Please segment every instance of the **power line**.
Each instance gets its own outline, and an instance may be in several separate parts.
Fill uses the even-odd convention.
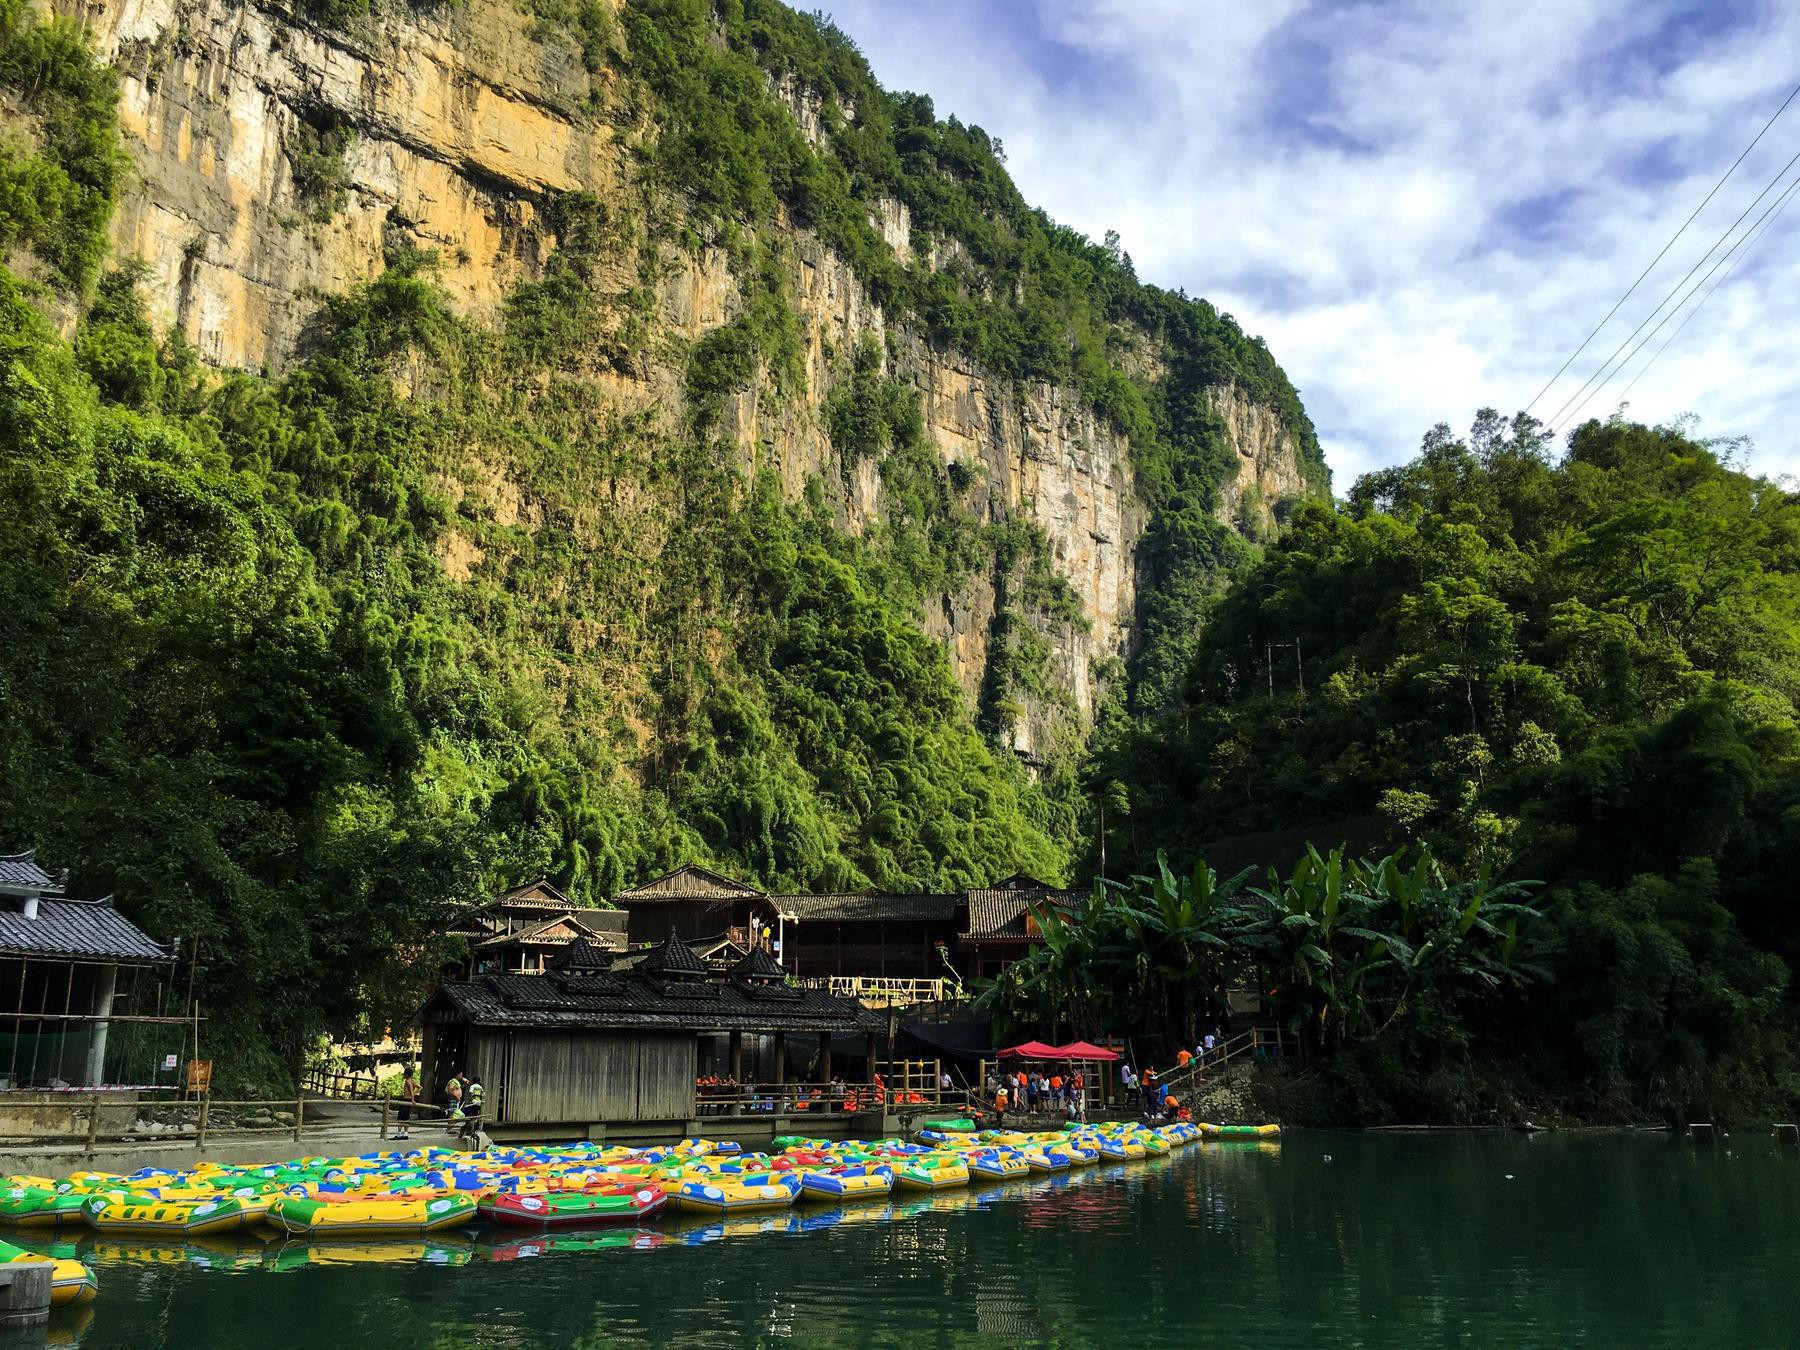
[[[1525,410],[1529,413],[1601,330],[1673,246],[1782,114],[1800,93],[1800,84],[1797,84],[1774,114],[1661,250],[1621,297],[1536,395]]]
[[[1799,151],[1777,173],[1757,196],[1670,290],[1657,305],[1619,345],[1603,363],[1547,421],[1553,425],[1561,425],[1568,410],[1580,400],[1583,406],[1587,400],[1583,398],[1596,380],[1601,380],[1600,388],[1613,377],[1609,374],[1601,381],[1608,368],[1693,276],[1719,246],[1735,232],[1740,224],[1800,159]]]
[[[1643,337],[1630,351],[1613,371],[1584,398],[1571,415],[1568,421],[1573,421],[1593,398],[1597,396],[1629,363],[1637,354],[1675,315],[1686,303],[1726,261],[1749,237],[1756,229],[1772,219],[1775,212],[1783,203],[1794,185],[1790,185],[1780,196],[1765,209],[1763,213],[1753,225],[1750,231],[1746,232],[1745,239],[1741,239],[1729,250],[1725,253],[1721,254],[1700,280],[1677,303],[1674,308],[1670,309],[1650,332]],[[1800,162],[1800,154],[1796,154],[1794,160],[1790,160],[1789,167],[1796,162]],[[1777,180],[1787,172],[1785,166],[1781,174],[1777,176]],[[1651,316],[1647,316],[1644,322],[1648,323],[1649,317],[1653,317],[1657,311],[1653,311]],[[1765,188],[1764,193],[1759,195],[1758,200],[1770,190]],[[1673,291],[1670,297],[1665,297],[1664,304],[1673,296]],[[1708,249],[1708,255],[1703,255],[1701,261],[1713,251]],[[1566,427],[1568,423],[1566,421],[1561,424]],[[1699,263],[1696,263],[1694,268],[1698,269]],[[1663,307],[1659,303],[1658,312]],[[1561,419],[1561,409],[1557,417]],[[1644,325],[1639,324],[1640,331]],[[1692,276],[1692,269],[1688,275]],[[1731,228],[1735,230],[1736,224]],[[1771,182],[1770,187],[1775,186]],[[1723,243],[1723,237],[1719,242]],[[1683,278],[1684,284],[1687,278]],[[1635,330],[1632,336],[1636,336]],[[1629,343],[1631,339],[1625,340]],[[1714,249],[1719,245],[1715,244]],[[1795,181],[1800,182],[1800,178]]]
[[[1772,216],[1759,227],[1754,234],[1746,236],[1748,243],[1742,245],[1742,249],[1724,274],[1687,313],[1682,322],[1656,350],[1619,395],[1621,401],[1663,353],[1678,337],[1699,310],[1730,278],[1738,266],[1779,216],[1800,189],[1800,178],[1796,178],[1779,201]]]

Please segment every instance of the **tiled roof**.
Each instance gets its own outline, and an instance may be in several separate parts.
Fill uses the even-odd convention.
[[[968,893],[968,916],[961,935],[966,938],[999,939],[1026,939],[1032,936],[1026,925],[1026,911],[1030,907],[1049,903],[1065,914],[1078,913],[1083,905],[1082,893],[1046,888],[1040,890],[994,889],[973,890]]]
[[[693,951],[688,945],[671,934],[661,945],[651,951],[640,967],[645,973],[662,976],[703,976],[708,973],[708,966]]]
[[[716,901],[761,898],[764,892],[695,864],[688,864],[665,875],[615,895],[615,903],[626,904],[652,902],[701,900]]]
[[[514,888],[497,897],[488,907],[522,906],[552,908],[566,911],[574,908],[570,898],[544,876],[534,881]]]
[[[954,920],[959,906],[959,897],[951,895],[875,893],[854,894],[784,895],[770,897],[780,911],[797,916],[800,921],[864,922],[869,921],[907,922],[948,922]]]
[[[586,937],[571,942],[554,959],[554,964],[560,969],[572,971],[609,971],[616,952],[597,945]]]
[[[24,853],[13,855],[0,855],[0,887],[19,890],[28,890],[44,894],[60,894],[62,890],[60,883],[35,863],[35,850],[28,850]]]
[[[53,898],[39,899],[36,918],[27,918],[18,910],[0,910],[0,952],[9,955],[76,957],[105,960],[157,962],[173,959],[173,951],[156,942],[107,903]]]
[[[482,947],[497,947],[516,944],[558,945],[568,943],[578,939],[597,939],[603,935],[589,927],[573,914],[565,913],[511,933],[501,933],[476,943]]]
[[[759,946],[753,949],[730,969],[730,975],[733,979],[749,981],[773,980],[780,983],[786,980],[787,972],[766,950]]]
[[[854,1002],[817,991],[779,987],[780,998],[766,997],[766,990],[715,981],[664,983],[636,973],[613,977],[612,988],[586,988],[573,976],[503,975],[442,985],[426,1008],[475,1025],[530,1028],[720,1030],[869,1033],[885,1027],[885,1021]]]

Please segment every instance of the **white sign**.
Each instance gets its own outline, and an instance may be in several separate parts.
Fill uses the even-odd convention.
[[[164,1058],[162,1067],[167,1070],[174,1070],[177,1066],[179,1057],[175,1054],[168,1054]]]

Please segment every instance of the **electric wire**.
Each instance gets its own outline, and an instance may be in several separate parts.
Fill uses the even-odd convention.
[[[1680,324],[1662,343],[1633,377],[1619,396],[1622,401],[1680,334],[1716,291],[1726,284],[1739,265],[1748,255],[1800,190],[1800,178],[1796,178],[1780,199],[1773,215],[1760,226],[1753,235],[1746,236],[1748,243],[1740,242],[1742,249],[1726,271],[1687,313]]]
[[[1607,323],[1680,238],[1688,227],[1730,178],[1742,162],[1800,93],[1798,83],[1781,105],[1676,232],[1596,326],[1546,383],[1525,409],[1530,412]]]
[[[1609,385],[1647,343],[1652,340],[1694,294],[1699,291],[1718,269],[1725,264],[1727,260],[1745,240],[1740,239],[1737,245],[1733,245],[1732,249],[1722,254],[1714,261],[1712,266],[1676,304],[1674,308],[1668,310],[1654,328],[1647,334],[1632,348],[1612,371],[1582,399],[1565,420],[1562,413],[1567,410],[1568,405],[1558,412],[1556,421],[1559,427],[1565,428],[1579,416],[1582,410]],[[1755,232],[1756,228],[1772,218],[1775,211],[1781,205],[1792,185],[1789,189],[1785,189],[1781,195],[1765,209],[1763,213],[1745,234],[1746,239]],[[1658,309],[1652,312],[1627,339],[1626,343],[1630,342],[1632,337],[1637,337],[1637,331],[1641,331],[1645,324],[1662,309],[1662,304],[1659,304]],[[1800,162],[1800,153],[1797,153],[1793,160],[1789,160],[1789,165],[1785,167],[1777,177],[1777,181],[1786,174],[1787,168],[1792,166],[1795,162]],[[1710,248],[1708,254],[1703,256],[1695,265],[1695,269],[1690,269],[1689,277],[1712,252]],[[1757,201],[1767,194],[1770,188],[1765,188],[1764,193],[1758,195]],[[1670,295],[1664,299],[1663,304],[1667,304],[1669,299],[1676,293],[1672,291]],[[1677,290],[1686,282],[1688,277],[1684,277],[1682,283],[1678,283]],[[1554,435],[1558,433],[1553,429],[1550,434]],[[1776,184],[1772,183],[1768,186],[1772,188]],[[1720,243],[1724,242],[1724,237],[1721,237]],[[1735,221],[1732,230],[1736,229]],[[1731,232],[1731,231],[1727,231],[1727,238]],[[1718,243],[1712,247],[1717,248]],[[1620,344],[1622,349],[1625,344]],[[1610,357],[1607,364],[1611,363]]]
[[[1757,196],[1669,291],[1652,311],[1644,317],[1594,373],[1546,421],[1554,427],[1565,423],[1565,414],[1579,401],[1583,407],[1591,396],[1588,392],[1598,379],[1602,388],[1617,372],[1607,375],[1608,368],[1643,330],[1681,290],[1707,260],[1736,230],[1755,208],[1800,159],[1798,151],[1777,173]]]

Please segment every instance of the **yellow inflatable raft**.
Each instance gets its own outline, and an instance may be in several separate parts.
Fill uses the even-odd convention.
[[[969,1166],[961,1159],[937,1154],[928,1157],[910,1158],[895,1171],[895,1185],[897,1189],[916,1191],[935,1191],[966,1187],[970,1180]]]
[[[199,1200],[166,1200],[132,1195],[126,1192],[110,1191],[93,1195],[82,1205],[82,1214],[90,1227],[102,1234],[131,1233],[150,1235],[192,1237],[227,1232],[243,1226],[247,1220],[246,1211],[239,1201],[230,1197]]]
[[[477,1201],[472,1194],[421,1199],[405,1198],[362,1198],[331,1201],[285,1196],[269,1205],[269,1220],[289,1233],[321,1236],[378,1233],[423,1234],[436,1232],[471,1222],[478,1212]]]
[[[793,1204],[799,1186],[786,1180],[744,1181],[721,1176],[684,1182],[672,1197],[675,1205],[683,1211],[715,1216],[758,1210],[786,1209]]]
[[[79,1306],[91,1302],[99,1291],[94,1273],[80,1261],[72,1259],[60,1259],[19,1248],[10,1243],[0,1242],[0,1264],[48,1264],[51,1268],[51,1302],[53,1307]]]

